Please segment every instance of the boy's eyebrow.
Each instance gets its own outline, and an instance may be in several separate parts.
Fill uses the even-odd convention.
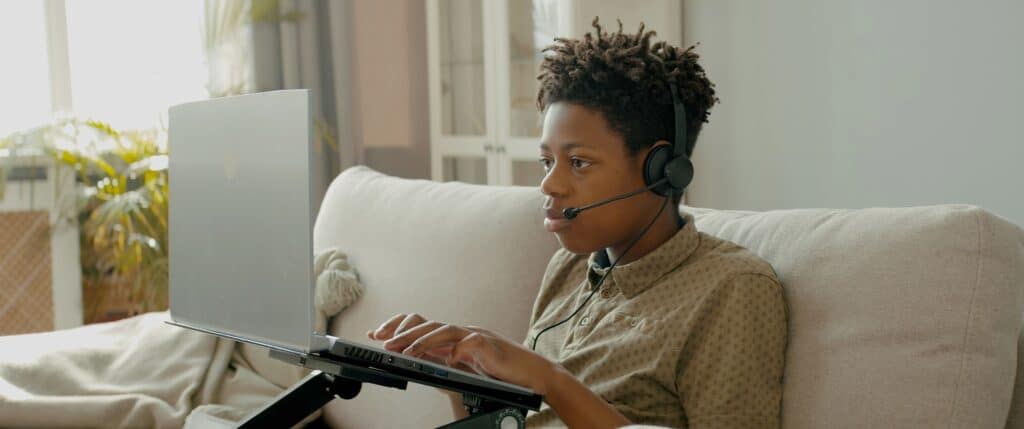
[[[570,142],[562,145],[562,150],[565,151],[579,147],[585,147],[587,146],[579,142]],[[540,143],[540,149],[544,150],[548,150],[550,149],[549,145],[545,143]]]

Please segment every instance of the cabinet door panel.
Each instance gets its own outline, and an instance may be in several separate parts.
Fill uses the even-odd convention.
[[[472,156],[447,155],[441,157],[442,181],[457,181],[475,184],[488,184],[488,161],[486,157]]]
[[[487,134],[487,104],[485,86],[485,44],[483,4],[478,0],[438,0],[437,5],[438,10],[437,19],[440,90],[439,97],[441,134],[447,136],[482,136]]]
[[[507,86],[507,97],[503,97],[504,104],[499,111],[503,114],[501,120],[508,124],[508,137],[540,137],[541,116],[536,106],[536,97],[539,85],[537,78],[542,57],[542,49],[554,43],[554,38],[559,36],[559,14],[565,8],[555,0],[512,1],[505,2],[507,9],[507,26],[502,26],[507,32],[498,40],[508,45],[498,51],[504,56],[502,63],[506,81],[498,84]]]

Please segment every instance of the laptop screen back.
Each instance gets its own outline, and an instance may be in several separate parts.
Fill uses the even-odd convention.
[[[172,107],[169,112],[169,187],[170,315],[176,323],[199,329],[246,339],[296,351],[309,352],[313,327],[312,224],[313,216],[311,178],[311,122],[308,90],[286,90],[193,102]]]

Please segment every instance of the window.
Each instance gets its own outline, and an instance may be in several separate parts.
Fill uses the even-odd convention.
[[[41,124],[49,119],[52,111],[44,9],[42,1],[8,1],[0,3],[0,56],[3,60],[0,66],[0,136]]]
[[[0,136],[46,123],[54,113],[69,108],[75,116],[108,122],[116,128],[149,128],[166,123],[166,109],[174,104],[208,97],[205,88],[207,73],[201,33],[203,1],[118,0],[56,1],[20,1],[0,2],[0,48],[5,65],[0,76]]]

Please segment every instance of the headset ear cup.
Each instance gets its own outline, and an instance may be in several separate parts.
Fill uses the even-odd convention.
[[[649,186],[665,177],[666,170],[666,166],[671,155],[671,145],[664,145],[655,148],[649,152],[645,160],[643,171],[644,176],[645,186]],[[667,196],[673,187],[667,182],[652,189],[652,192],[660,196]]]
[[[684,155],[673,159],[666,165],[664,174],[669,178],[668,182],[672,184],[672,188],[676,189],[681,193],[692,181],[694,174],[694,169],[691,160]]]

